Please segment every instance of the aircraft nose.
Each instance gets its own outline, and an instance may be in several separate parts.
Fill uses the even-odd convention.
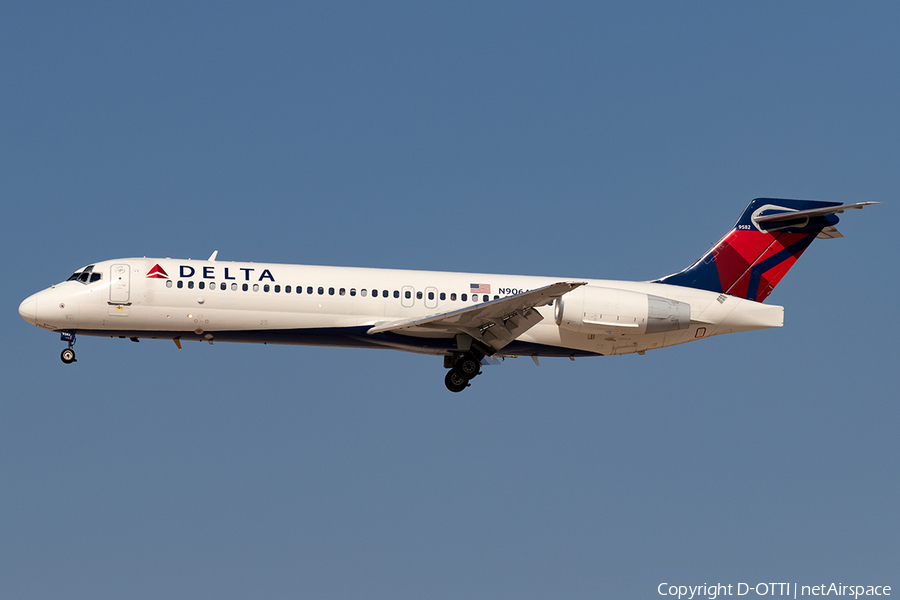
[[[36,318],[37,306],[36,295],[32,295],[24,300],[19,307],[19,314],[24,320],[32,324],[36,324]]]

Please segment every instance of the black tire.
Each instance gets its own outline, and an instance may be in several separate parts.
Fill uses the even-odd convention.
[[[75,354],[73,349],[69,348],[65,348],[61,353],[60,357],[62,361],[66,364],[70,364],[76,361]]]
[[[480,362],[472,354],[465,354],[458,360],[454,368],[459,371],[460,374],[468,380],[470,380],[479,374],[481,366]]]
[[[462,391],[469,386],[468,379],[464,377],[461,373],[454,368],[449,371],[445,377],[445,384],[448,390],[452,392],[457,393]]]

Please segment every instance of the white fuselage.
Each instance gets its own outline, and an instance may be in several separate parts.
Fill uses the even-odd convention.
[[[381,269],[165,259],[127,258],[93,264],[94,281],[71,280],[52,286],[24,300],[19,313],[29,322],[49,330],[99,336],[392,348],[406,351],[445,355],[455,351],[453,338],[436,334],[366,333],[376,324],[451,312],[549,285],[561,278]],[[782,326],[783,308],[698,289],[658,283],[576,279],[592,287],[638,292],[689,304],[691,324],[674,332],[642,333],[637,329],[612,325],[577,331],[557,325],[553,305],[535,307],[543,319],[501,350],[496,355],[573,356],[624,354],[675,345],[719,334]]]

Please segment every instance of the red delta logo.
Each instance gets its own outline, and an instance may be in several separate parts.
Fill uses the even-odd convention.
[[[149,271],[146,278],[151,278],[168,279],[169,277],[165,270],[158,264],[155,264]]]

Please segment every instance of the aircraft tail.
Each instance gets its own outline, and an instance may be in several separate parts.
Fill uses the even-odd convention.
[[[860,208],[876,202],[866,202],[847,205],[831,202],[765,198],[759,198],[750,202],[733,228],[706,253],[692,265],[678,273],[661,278],[655,282],[683,286],[728,294],[759,302],[766,298],[816,237],[825,238],[843,237],[834,227],[839,220],[836,214],[851,208]]]

